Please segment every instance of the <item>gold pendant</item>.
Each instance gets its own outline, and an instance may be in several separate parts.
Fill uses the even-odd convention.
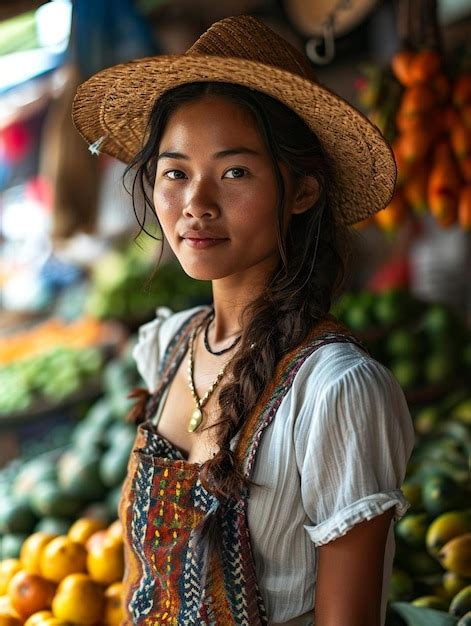
[[[190,419],[188,426],[188,432],[193,432],[197,430],[200,425],[202,421],[203,417],[202,411],[198,408],[196,408],[193,412]]]

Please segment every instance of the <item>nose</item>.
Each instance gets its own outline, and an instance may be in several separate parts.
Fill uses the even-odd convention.
[[[200,180],[194,180],[189,188],[183,213],[187,217],[194,217],[199,219],[203,217],[211,218],[219,215],[219,208],[216,191],[208,180],[202,179]]]

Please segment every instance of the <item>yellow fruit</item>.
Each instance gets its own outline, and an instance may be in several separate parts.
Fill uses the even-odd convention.
[[[52,540],[44,549],[41,556],[40,564],[42,576],[55,582],[60,582],[67,576],[74,573],[86,572],[87,549],[80,543],[71,540],[66,536],[59,536]]]
[[[43,532],[36,532],[29,536],[22,545],[20,553],[20,561],[23,569],[32,574],[41,574],[40,563],[41,553],[51,540],[58,536]]]
[[[422,596],[413,600],[411,603],[414,606],[433,609],[440,611],[447,611],[449,604],[447,600],[441,597],[434,595],[427,596]]]
[[[22,626],[22,621],[18,618],[13,615],[8,613],[9,612],[0,612],[0,626]]]
[[[458,592],[469,584],[470,580],[459,575],[453,572],[444,572],[442,579],[443,588],[448,597],[451,598],[455,596]]]
[[[471,531],[471,515],[464,511],[448,511],[440,515],[432,522],[428,528],[426,536],[426,546],[429,553],[433,556],[437,556],[443,546],[452,539],[458,536]]]
[[[471,577],[471,532],[460,535],[452,539],[445,544],[438,554],[437,557],[444,569],[451,571],[466,577]]]
[[[81,518],[72,524],[67,534],[68,538],[73,541],[83,544],[86,544],[87,540],[96,532],[106,528],[106,524],[101,520],[89,518]]]
[[[42,626],[46,619],[54,617],[51,611],[40,611],[35,613],[28,618],[24,624],[24,626]]]
[[[58,588],[52,604],[52,608],[54,616],[59,619],[85,625],[91,625],[97,623],[102,624],[102,616],[104,608],[104,596],[103,589],[87,575],[82,573],[72,574],[63,579]]]
[[[119,543],[111,543],[105,542],[91,550],[87,556],[87,569],[92,579],[99,583],[109,585],[115,582],[122,580],[124,573],[124,555],[123,546]]]
[[[43,621],[40,622],[39,626],[75,626],[68,621],[64,621],[59,619],[53,616],[49,618],[48,618]]]
[[[11,558],[0,562],[0,596],[7,593],[8,585],[10,581],[13,577],[21,568],[21,564],[19,559]]]
[[[105,600],[104,621],[107,626],[119,626],[124,618],[123,605],[123,586],[122,582],[116,582],[107,588],[105,592]]]
[[[114,541],[115,540],[119,542],[123,542],[123,529],[122,524],[120,520],[116,520],[107,528],[107,537]]]

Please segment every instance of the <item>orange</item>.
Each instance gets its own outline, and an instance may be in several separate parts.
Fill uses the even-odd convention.
[[[12,579],[9,584],[8,593],[13,607],[20,617],[25,619],[36,612],[50,608],[55,591],[55,585],[51,582],[35,574],[31,574],[21,569]]]
[[[87,557],[86,548],[80,543],[71,540],[66,536],[59,536],[52,540],[44,549],[41,556],[40,565],[42,575],[49,580],[59,582],[69,575],[75,573],[86,571],[86,561]]]
[[[51,617],[46,619],[38,624],[38,626],[75,626],[68,621],[64,621],[59,619],[53,616]]]
[[[99,530],[92,534],[86,542],[86,548],[89,553],[92,550],[96,547],[103,544],[107,537],[107,530]]]
[[[63,579],[59,586],[56,594],[53,600],[52,607],[54,616],[59,619],[85,625],[92,625],[96,623],[103,623],[102,618],[104,607],[104,593],[102,587],[91,579],[88,575],[81,573],[72,574]]]
[[[24,624],[24,626],[42,626],[46,619],[54,617],[51,611],[40,611],[35,613],[28,618]]]
[[[115,582],[122,580],[124,573],[124,553],[122,543],[111,543],[105,540],[102,544],[92,548],[87,555],[87,569],[92,579],[101,584],[109,585]]]
[[[105,529],[106,525],[103,521],[91,518],[81,518],[72,524],[67,534],[68,538],[74,541],[82,544],[86,544],[87,540],[97,531]]]
[[[20,557],[22,568],[26,571],[33,574],[41,574],[40,565],[40,560],[42,552],[49,542],[57,536],[43,532],[36,532],[28,537],[21,546]]]
[[[123,586],[122,582],[115,582],[105,590],[105,600],[104,621],[107,626],[119,626],[124,618],[123,605]]]
[[[11,558],[0,562],[0,596],[7,593],[8,585],[13,576],[21,569],[21,564],[19,559]]]

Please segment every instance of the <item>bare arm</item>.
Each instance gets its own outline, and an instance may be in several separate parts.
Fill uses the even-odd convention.
[[[394,510],[393,508],[372,519],[357,524],[346,535],[320,547],[317,554],[319,558],[315,599],[315,626],[380,626],[381,599],[385,545]]]

